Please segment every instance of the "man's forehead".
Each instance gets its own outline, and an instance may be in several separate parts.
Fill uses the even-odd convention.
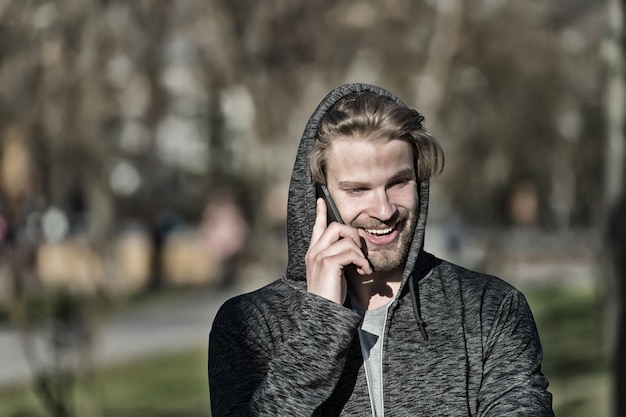
[[[411,146],[406,142],[397,140],[370,142],[371,141],[355,140],[340,140],[335,142],[329,147],[327,157],[327,175],[334,177],[334,182],[351,183],[362,183],[374,180],[378,181],[395,179],[400,177],[415,176],[413,158]]]

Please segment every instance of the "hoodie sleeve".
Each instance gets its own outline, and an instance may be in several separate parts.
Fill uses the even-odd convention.
[[[210,336],[209,351],[209,379],[212,413],[213,417],[232,416],[312,416],[317,408],[330,396],[343,370],[348,351],[360,320],[359,316],[350,310],[320,297],[306,293],[301,304],[301,315],[292,330],[283,328],[284,323],[275,322],[276,312],[264,311],[263,307],[245,298],[225,303],[216,316]]]
[[[552,396],[547,390],[548,380],[541,372],[542,350],[534,319],[524,296],[518,290],[512,290],[503,300],[499,307],[485,346],[482,386],[479,393],[479,417],[516,416],[553,417]]]

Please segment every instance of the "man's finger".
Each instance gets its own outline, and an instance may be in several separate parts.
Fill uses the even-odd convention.
[[[323,234],[327,227],[327,208],[325,203],[322,198],[318,198],[316,202],[316,217],[312,232],[310,246],[315,245]]]

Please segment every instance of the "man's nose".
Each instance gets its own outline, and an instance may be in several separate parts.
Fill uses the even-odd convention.
[[[396,206],[390,200],[387,190],[375,190],[373,193],[372,203],[370,207],[370,216],[375,218],[381,221],[386,221],[391,219],[395,214],[397,210]]]

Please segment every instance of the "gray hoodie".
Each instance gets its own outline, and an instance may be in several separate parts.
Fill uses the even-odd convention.
[[[548,381],[541,371],[542,352],[534,320],[525,298],[519,291],[500,279],[468,270],[439,259],[423,251],[428,201],[429,182],[425,179],[420,186],[418,222],[398,295],[389,307],[385,328],[382,365],[383,402],[386,416],[553,416],[551,394],[547,391]],[[290,185],[288,207],[288,240],[289,260],[285,276],[256,291],[233,298],[223,305],[215,318],[210,336],[208,369],[212,412],[213,417],[232,416],[364,416],[372,414],[358,334],[361,317],[347,305],[342,306],[306,291],[306,270],[304,261],[315,218],[315,189],[308,172],[308,160],[320,121],[327,110],[341,98],[354,92],[369,91],[389,97],[404,107],[398,98],[382,88],[364,84],[351,84],[339,87],[326,96],[310,118],[299,145]]]

